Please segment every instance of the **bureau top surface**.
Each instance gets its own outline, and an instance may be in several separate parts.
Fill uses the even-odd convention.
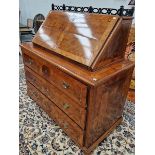
[[[100,52],[105,42],[112,31],[115,25],[120,18],[119,16],[104,15],[84,13],[75,13],[59,11],[50,11],[46,19],[36,34],[32,41],[32,42],[52,51],[64,56],[75,61],[87,66],[91,66],[91,65],[97,56]]]
[[[32,42],[28,42],[26,43],[22,43],[21,48],[22,46],[22,52],[30,56],[30,57],[34,57],[38,59],[43,59],[49,63],[55,66],[64,72],[76,78],[89,85],[94,86],[105,80],[118,73],[118,72],[122,73],[121,72],[132,67],[134,67],[134,63],[126,60],[110,65],[99,70],[93,71],[95,72],[90,71],[83,67],[73,63],[56,55],[49,52],[49,50],[45,50],[36,45],[35,46]]]

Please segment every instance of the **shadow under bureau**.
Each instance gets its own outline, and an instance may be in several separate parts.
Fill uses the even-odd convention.
[[[121,123],[123,109],[125,102],[134,66],[132,62],[124,60],[124,50],[126,45],[128,34],[131,24],[131,18],[125,17],[90,14],[75,13],[51,11],[35,36],[31,42],[22,44],[21,46],[25,69],[28,95],[57,123],[86,154],[90,154],[93,149],[119,124]]]

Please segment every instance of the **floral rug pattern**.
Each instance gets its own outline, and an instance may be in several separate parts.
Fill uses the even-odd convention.
[[[19,133],[19,149],[20,147],[19,154],[22,155],[85,155],[74,143],[62,130],[52,119],[48,117],[48,116],[32,99],[27,96],[27,90],[24,72],[24,68],[22,64],[20,64],[19,78]],[[117,127],[106,139],[102,141],[99,145],[92,153],[92,155],[134,155],[135,149],[135,143],[134,145],[135,137],[135,119],[134,114],[135,112],[133,103],[127,101],[124,110],[123,116],[123,120],[122,124]]]

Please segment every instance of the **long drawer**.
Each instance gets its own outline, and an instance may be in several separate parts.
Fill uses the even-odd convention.
[[[46,61],[46,60],[39,57],[37,59],[36,57],[31,55],[31,56],[28,55],[24,53],[23,54],[24,64],[30,68],[38,74],[47,80],[58,88],[62,90],[62,91],[73,99],[82,106],[85,107],[86,107],[86,102],[87,86],[75,79],[65,73],[56,67],[54,66],[50,63]],[[26,50],[27,49],[23,49],[23,52]]]
[[[77,143],[81,146],[83,146],[83,130],[75,123],[62,111],[51,101],[37,89],[31,84],[27,81],[28,95],[43,109],[47,112],[49,116],[54,119],[63,130]]]
[[[26,79],[38,89],[46,96],[52,101],[62,110],[73,120],[83,129],[84,129],[85,125],[85,116],[86,112],[85,108],[83,108],[78,104],[70,98],[67,96],[60,90],[54,86],[37,74],[27,67],[25,67],[25,69]]]

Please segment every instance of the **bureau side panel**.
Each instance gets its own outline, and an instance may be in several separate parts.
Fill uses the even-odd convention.
[[[122,60],[123,56],[124,58],[124,53],[126,46],[130,29],[132,22],[132,18],[125,18],[125,16],[122,20],[120,19],[118,23],[116,25],[113,31],[110,35],[105,44],[104,43],[104,48],[103,48],[98,56],[92,65],[92,69],[96,70],[94,69],[100,68],[108,64],[118,61]]]
[[[90,91],[88,99],[88,105],[87,122],[86,126],[85,143],[86,148],[90,147],[98,139],[119,119],[122,115],[125,102],[126,99],[129,86],[133,70],[133,67],[132,67],[128,69],[120,72],[112,77],[110,77],[107,81],[96,87],[91,88]]]

